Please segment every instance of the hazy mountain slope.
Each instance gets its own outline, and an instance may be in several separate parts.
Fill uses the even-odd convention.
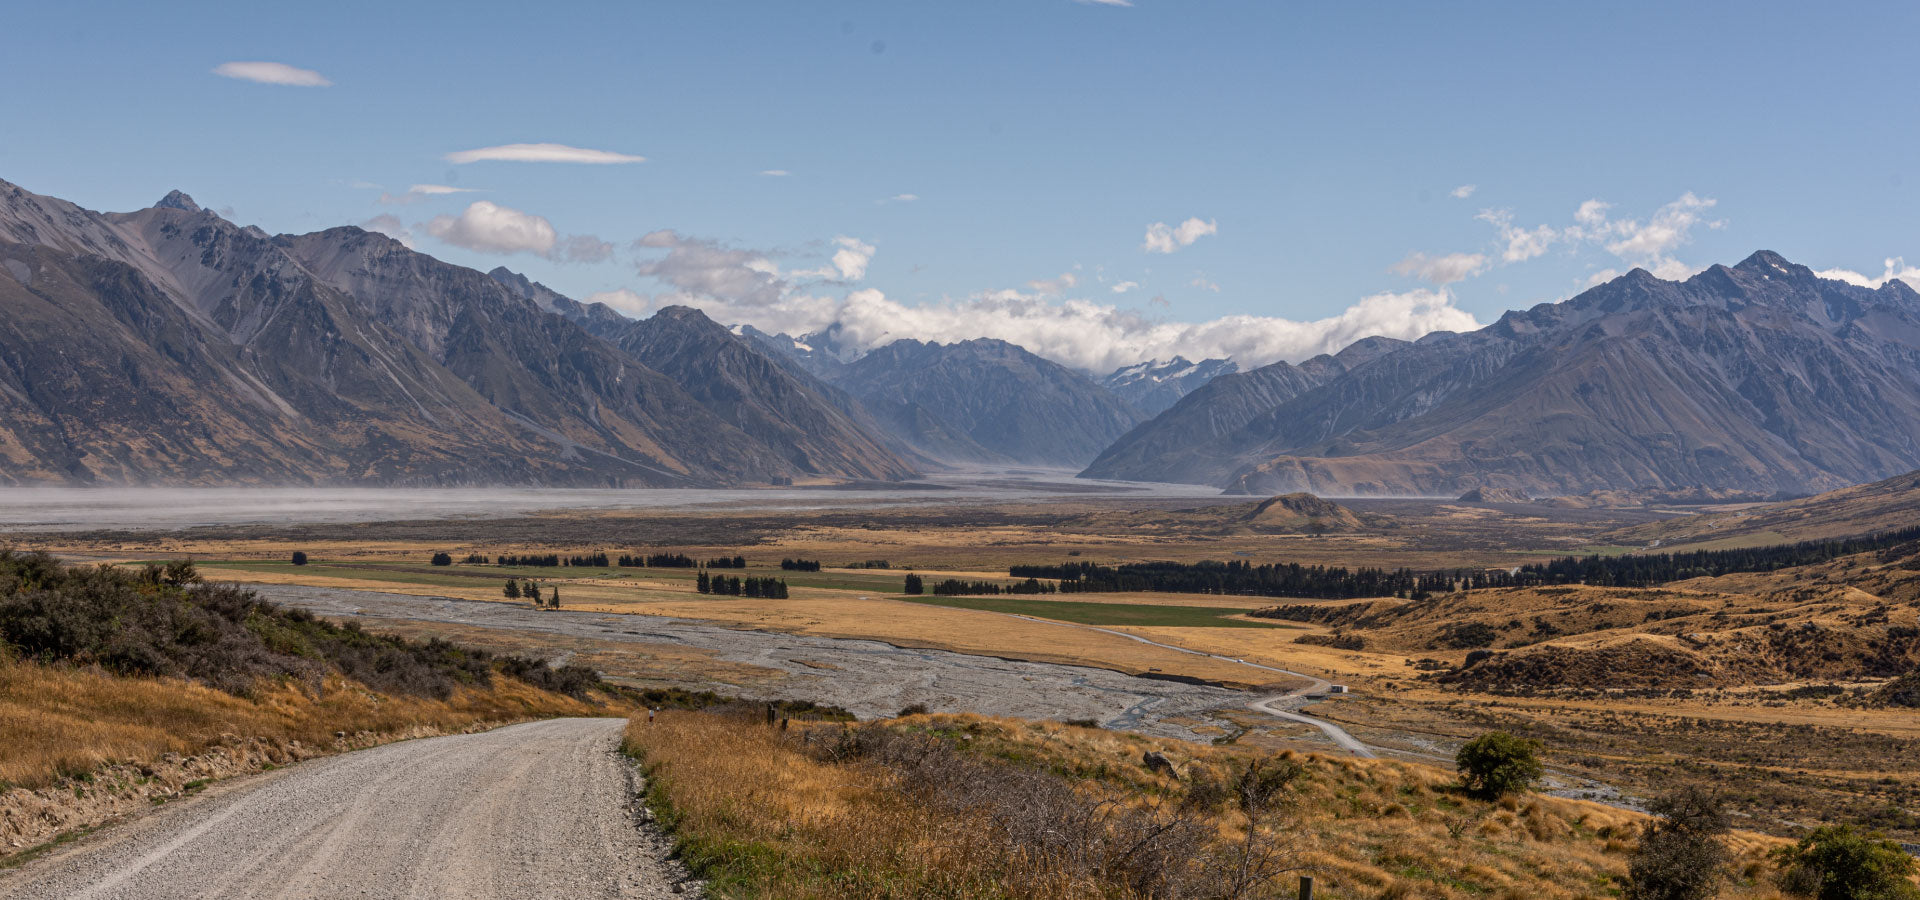
[[[727,484],[803,474],[785,456],[713,414],[672,380],[481,273],[436,260],[354,227],[278,238],[224,221],[176,193],[154,208],[126,214],[98,214],[0,182],[0,302],[10,314],[0,330],[1,480],[75,482]]]
[[[1145,416],[1154,416],[1167,409],[1192,392],[1221,376],[1239,371],[1237,363],[1226,359],[1207,359],[1196,363],[1177,356],[1170,360],[1144,362],[1120,368],[1096,381]]]
[[[751,343],[688,307],[668,307],[643,320],[607,321],[599,334],[650,368],[672,377],[709,410],[775,449],[803,473],[826,472],[870,479],[895,480],[914,475],[914,466],[882,445],[879,440],[815,389],[813,379],[798,377]]]
[[[1609,532],[1608,542],[1639,546],[1656,545],[1662,549],[1685,545],[1742,546],[1829,539],[1895,531],[1920,523],[1920,470],[1871,483],[1858,485],[1799,499],[1765,504],[1743,504]]]
[[[1081,466],[1140,419],[1136,411],[1087,377],[1003,341],[982,339],[945,345],[904,340],[879,348],[846,366],[835,382],[858,398],[883,424],[930,456],[953,461]]]
[[[1496,324],[1471,334],[1437,334],[1384,353],[1253,416],[1232,430],[1180,441],[1180,428],[1149,426],[1168,448],[1123,469],[1130,478],[1182,476],[1253,494],[1307,489],[1324,494],[1420,494],[1452,496],[1482,484],[1546,495],[1606,489],[1702,487],[1791,492],[1836,487],[1920,467],[1920,297],[1898,280],[1874,291],[1818,278],[1808,269],[1763,251],[1734,267],[1716,266],[1684,282],[1667,282],[1638,270],[1565,302],[1507,314]],[[1198,393],[1165,414],[1200,415]],[[1117,467],[1103,461],[1087,474],[1111,477]]]
[[[1221,470],[1233,466],[1224,439],[1268,411],[1346,371],[1350,366],[1405,344],[1386,338],[1367,338],[1336,355],[1316,357],[1297,366],[1279,363],[1244,372],[1221,375],[1202,385],[1153,418],[1137,426],[1103,451],[1083,474],[1091,478],[1168,481],[1178,483],[1209,483],[1217,479]]]

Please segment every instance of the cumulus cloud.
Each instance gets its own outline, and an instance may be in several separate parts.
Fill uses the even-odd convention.
[[[1516,225],[1511,210],[1485,209],[1476,217],[1495,226],[1503,263],[1522,262],[1545,254],[1554,244],[1598,246],[1628,265],[1645,268],[1659,277],[1670,279],[1686,278],[1700,269],[1681,262],[1673,254],[1676,249],[1691,242],[1693,229],[1702,225],[1715,229],[1724,227],[1725,220],[1707,220],[1706,215],[1718,202],[1689,192],[1662,206],[1646,219],[1612,217],[1613,204],[1594,198],[1581,203],[1574,212],[1574,224],[1559,228],[1544,224],[1528,228]]]
[[[409,249],[413,249],[416,245],[413,234],[398,217],[390,214],[383,214],[361,223],[359,227],[366,230],[386,235],[396,240]]]
[[[1689,273],[1688,268],[1671,258],[1672,251],[1691,240],[1691,230],[1702,221],[1703,213],[1715,206],[1717,201],[1687,192],[1680,198],[1661,207],[1644,223],[1637,220],[1626,220],[1614,222],[1600,221],[1596,227],[1607,227],[1615,238],[1606,244],[1606,250],[1628,262],[1645,267],[1664,278],[1673,276],[1661,271]]]
[[[1515,226],[1512,211],[1501,209],[1481,210],[1476,218],[1494,225],[1498,231],[1498,239],[1502,246],[1502,261],[1509,263],[1522,262],[1545,254],[1553,242],[1560,239],[1560,232],[1550,226],[1542,225],[1529,229]]]
[[[1885,271],[1877,279],[1852,270],[1838,268],[1816,271],[1818,277],[1842,281],[1865,288],[1879,288],[1889,281],[1899,279],[1910,287],[1920,291],[1920,266],[1912,266],[1905,263],[1904,257],[1892,257],[1884,260]]]
[[[1445,285],[1455,283],[1478,274],[1488,268],[1489,260],[1484,254],[1452,253],[1436,257],[1415,251],[1389,269],[1395,273],[1419,278],[1437,285]]]
[[[378,202],[385,205],[406,205],[433,196],[441,196],[462,193],[476,192],[476,189],[430,184],[413,184],[406,192],[399,194],[384,191]]]
[[[1148,252],[1171,254],[1182,248],[1190,246],[1200,238],[1217,233],[1217,224],[1212,220],[1202,220],[1194,216],[1174,227],[1162,222],[1156,222],[1147,227],[1142,249]]]
[[[1141,286],[1136,282],[1132,281],[1123,281],[1116,284],[1111,287],[1111,292],[1115,294],[1124,294]]]
[[[625,315],[636,318],[645,314],[651,305],[650,298],[627,289],[622,288],[617,290],[599,292],[588,295],[583,302],[590,304],[601,303]]]
[[[214,74],[229,78],[267,84],[306,87],[329,87],[333,83],[316,71],[275,62],[255,61],[236,61],[221,64],[212,70]]]
[[[1465,184],[1455,188],[1449,192],[1450,196],[1456,199],[1469,199],[1477,190],[1477,185],[1473,184]]]
[[[1027,283],[1029,289],[1042,295],[1051,296],[1057,296],[1063,294],[1077,285],[1079,280],[1077,275],[1071,272],[1066,272],[1055,278],[1034,280]]]
[[[484,161],[537,162],[592,164],[619,164],[645,162],[645,157],[602,150],[581,148],[555,143],[516,143],[454,152],[445,155],[446,161],[456,164],[465,164]]]
[[[778,276],[778,268],[766,255],[755,251],[730,248],[714,241],[684,237],[671,230],[651,232],[634,243],[637,249],[668,251],[664,257],[642,261],[637,268],[639,274],[658,279],[674,288],[674,293],[685,299],[705,298],[722,299],[748,307],[770,307],[778,304],[787,292],[788,284]]]
[[[611,257],[613,245],[588,235],[561,236],[545,217],[485,201],[476,201],[457,216],[442,214],[425,223],[424,228],[429,234],[446,243],[483,253],[506,255],[525,252],[540,255],[559,262],[601,262]]]
[[[787,277],[793,279],[826,279],[850,282],[864,278],[868,266],[876,250],[875,246],[842,234],[833,240],[835,251],[827,264],[814,269],[799,270],[789,273]],[[769,261],[762,259],[759,264],[767,267],[769,273],[778,275],[778,269]]]

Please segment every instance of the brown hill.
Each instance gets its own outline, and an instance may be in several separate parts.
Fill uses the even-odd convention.
[[[1514,489],[1482,486],[1474,488],[1462,494],[1457,498],[1459,502],[1481,504],[1524,504],[1532,502],[1532,498],[1525,492]]]
[[[1259,530],[1285,532],[1342,532],[1358,530],[1362,524],[1359,518],[1343,506],[1308,493],[1292,493],[1271,498],[1256,505],[1242,520]]]
[[[1604,539],[1623,545],[1668,547],[1702,545],[1725,546],[1771,544],[1862,535],[1908,527],[1920,521],[1920,470],[1873,483],[1840,489],[1806,498],[1767,504],[1747,505],[1622,529],[1606,535]]]

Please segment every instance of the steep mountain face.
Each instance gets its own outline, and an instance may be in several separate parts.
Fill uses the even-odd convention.
[[[671,379],[495,279],[409,250],[388,238],[352,228],[278,238],[227,222],[175,192],[154,208],[126,214],[98,214],[0,181],[0,482],[316,483],[722,485],[808,474],[788,457],[710,410]]]
[[[1315,383],[1278,366],[1216,380],[1115,445],[1085,475],[1189,481],[1255,494],[1308,490],[1325,495],[1456,495],[1477,487],[1505,488],[1542,496],[1614,489],[1701,487],[1793,493],[1833,488],[1920,467],[1920,295],[1898,280],[1873,290],[1827,280],[1768,251],[1732,267],[1716,266],[1684,282],[1668,282],[1639,269],[1567,301],[1508,314],[1490,327],[1468,334],[1440,333],[1353,361]],[[1267,396],[1243,396],[1232,381],[1258,375],[1284,385]]]
[[[1226,359],[1209,359],[1196,363],[1177,356],[1170,360],[1149,361],[1121,368],[1098,380],[1101,385],[1132,406],[1144,416],[1154,416],[1164,411],[1195,390],[1223,375],[1235,373],[1239,370],[1237,363]]]
[[[606,308],[595,303],[578,314],[587,327],[651,369],[667,374],[712,412],[778,452],[801,472],[831,471],[866,479],[897,480],[913,476],[916,467],[886,447],[858,417],[837,407],[813,378],[791,371],[744,338],[715,323],[700,311],[685,307],[667,307],[645,320],[631,320],[607,310],[612,319],[594,313]]]
[[[1003,341],[982,339],[944,345],[904,339],[871,352],[839,370],[834,382],[857,398],[882,424],[930,457],[955,462],[1043,465],[1082,465],[1140,419],[1136,411],[1089,378]]]

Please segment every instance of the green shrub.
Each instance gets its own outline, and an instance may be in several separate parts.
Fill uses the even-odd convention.
[[[1527,790],[1545,774],[1538,755],[1542,748],[1539,742],[1496,731],[1486,733],[1464,744],[1456,754],[1456,762],[1467,791],[1483,798],[1493,799]]]
[[[1909,880],[1916,867],[1915,859],[1894,842],[1879,835],[1840,825],[1817,828],[1793,847],[1778,851],[1784,869],[1783,886],[1789,893],[1824,900],[1920,900],[1920,890]]]
[[[1654,800],[1649,809],[1659,818],[1645,831],[1629,862],[1629,875],[1624,896],[1630,900],[1708,900],[1716,896],[1731,856],[1721,839],[1729,830],[1729,819],[1718,796],[1696,786],[1689,786]]]

